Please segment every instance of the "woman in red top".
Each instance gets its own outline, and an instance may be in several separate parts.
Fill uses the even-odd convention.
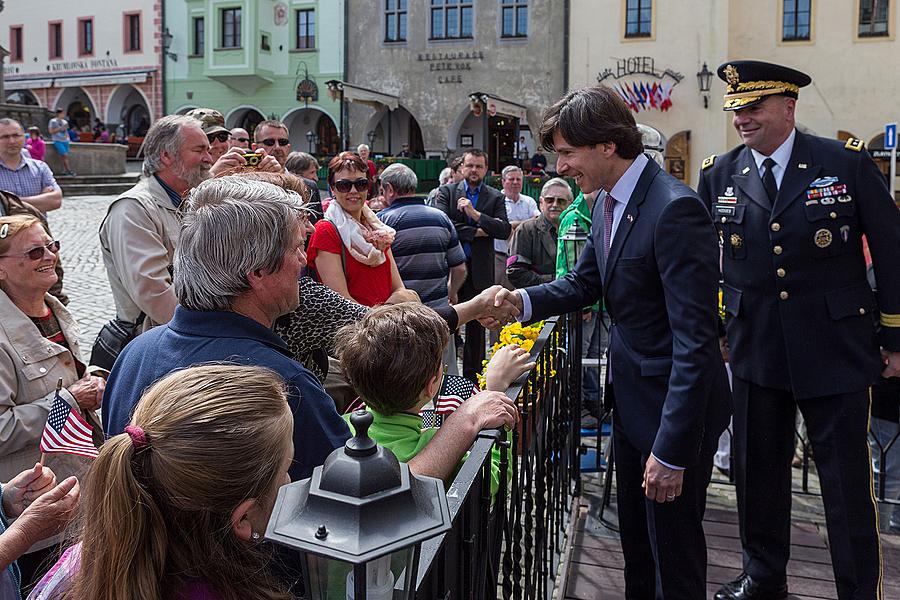
[[[389,247],[394,240],[394,230],[380,222],[370,208],[365,203],[370,182],[366,163],[356,154],[343,152],[331,160],[328,166],[328,180],[334,199],[329,205],[322,220],[317,222],[307,250],[309,267],[318,274],[321,282],[343,296],[366,306],[374,306],[385,302],[392,293],[405,289]]]

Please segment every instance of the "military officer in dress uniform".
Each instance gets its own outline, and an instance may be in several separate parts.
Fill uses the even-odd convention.
[[[795,109],[800,88],[812,82],[809,76],[794,69],[756,61],[734,61],[720,66],[717,75],[727,83],[724,110],[733,112],[733,124],[744,143],[727,154],[709,157],[702,163],[699,191],[716,221],[722,251],[723,293],[733,380],[736,475],[744,573],[715,593],[716,600],[767,600],[787,597],[786,573],[790,544],[791,470],[796,409],[804,415],[822,487],[831,556],[839,599],[882,599],[880,547],[868,449],[869,387],[879,375],[897,376],[900,372],[900,215],[881,174],[859,140],[837,141],[804,134],[795,129]],[[862,236],[866,236],[881,287],[877,300],[867,282]]]

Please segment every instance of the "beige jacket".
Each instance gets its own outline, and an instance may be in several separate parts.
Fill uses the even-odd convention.
[[[0,290],[0,481],[7,481],[23,470],[33,467],[40,458],[40,439],[54,398],[58,380],[62,378],[64,386],[60,394],[73,407],[77,406],[74,398],[65,388],[78,380],[74,359],[80,359],[78,326],[66,308],[50,294],[45,295],[45,301],[57,319],[71,350],[45,339],[31,320],[15,306],[6,293]],[[82,475],[90,464],[90,459],[66,454],[47,455],[45,463],[53,469],[59,480],[71,475]],[[95,444],[103,440],[96,414],[89,413],[85,416],[95,427]]]
[[[118,197],[109,207],[99,231],[103,259],[116,307],[117,317],[129,321],[135,321],[141,312],[145,313],[144,330],[169,321],[173,315],[177,300],[172,284],[170,269],[182,221],[181,214],[154,176],[141,178],[135,186]]]

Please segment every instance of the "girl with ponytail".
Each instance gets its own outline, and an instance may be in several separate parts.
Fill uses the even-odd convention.
[[[172,373],[149,388],[140,400],[126,433],[107,439],[83,483],[80,518],[74,544],[36,587],[29,598],[70,600],[271,600],[291,597],[270,573],[271,554],[260,543],[279,487],[289,482],[287,471],[293,457],[292,435],[293,423],[281,377],[262,367],[203,365]]]

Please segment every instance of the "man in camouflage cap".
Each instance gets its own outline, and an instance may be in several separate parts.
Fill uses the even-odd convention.
[[[201,128],[206,135],[210,145],[210,153],[214,162],[218,160],[230,147],[230,132],[225,126],[225,119],[221,112],[210,108],[197,108],[188,112],[187,115],[199,121],[201,125]]]

